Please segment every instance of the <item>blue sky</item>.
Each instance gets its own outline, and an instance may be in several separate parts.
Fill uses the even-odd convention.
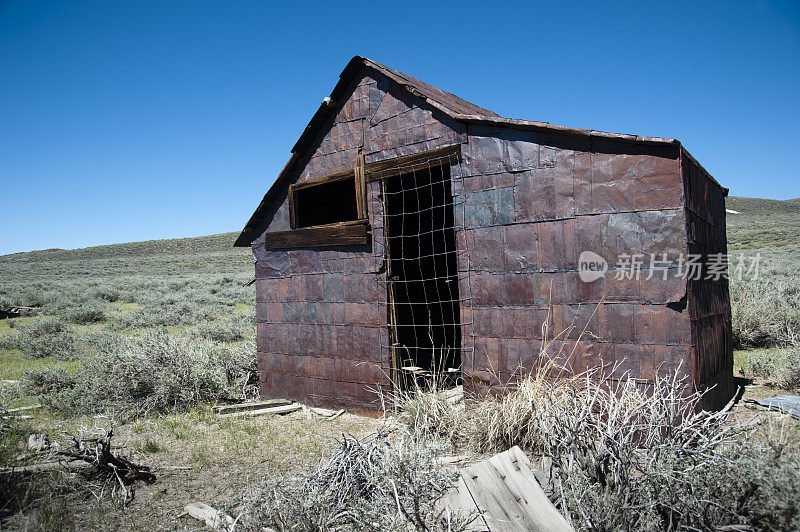
[[[506,116],[609,131],[678,138],[732,194],[783,199],[800,197],[796,140],[800,111],[800,1],[696,2],[366,2],[125,1],[0,0],[0,205],[4,221],[0,236],[0,253],[239,231],[289,156],[289,150],[351,56],[362,54]]]

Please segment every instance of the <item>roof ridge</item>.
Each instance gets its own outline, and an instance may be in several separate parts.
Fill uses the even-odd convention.
[[[667,144],[680,147],[691,157],[678,141],[670,138],[646,137],[567,127],[542,122],[505,118],[492,111],[486,109],[411,76],[364,57],[357,55],[352,58],[339,76],[339,80],[328,98],[324,99],[295,144],[291,149],[292,155],[260,203],[236,241],[235,246],[248,246],[253,232],[260,221],[260,215],[267,207],[273,196],[277,194],[294,165],[300,161],[303,150],[316,136],[321,128],[327,123],[335,109],[337,100],[345,96],[353,77],[363,72],[363,68],[369,68],[385,76],[412,94],[421,98],[430,106],[458,122],[465,124],[485,125],[494,127],[546,131],[591,137],[596,137],[636,144]]]
[[[443,90],[402,72],[398,71],[368,58],[356,56],[364,64],[386,75],[407,89],[414,89],[421,95],[439,107],[443,107],[451,114],[466,114],[487,117],[501,117],[497,113],[479,106],[452,93]]]

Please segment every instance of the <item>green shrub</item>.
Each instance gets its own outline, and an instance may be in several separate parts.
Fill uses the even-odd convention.
[[[95,296],[100,299],[107,302],[115,302],[121,300],[121,295],[120,291],[114,288],[106,286],[103,286],[98,288],[95,292]]]
[[[782,387],[800,392],[800,348],[794,347],[789,352],[786,357],[783,367],[781,369],[781,376],[780,383]]]
[[[160,327],[189,326],[203,321],[212,320],[223,313],[223,307],[217,304],[213,305],[203,304],[171,298],[166,300],[141,308],[125,314],[114,316],[110,323],[110,327],[115,330],[129,330],[145,328]]]
[[[747,377],[763,379],[785,389],[800,391],[800,346],[791,346],[793,347],[763,349],[747,351],[740,354],[742,361],[740,370],[743,376]]]
[[[158,333],[150,333],[138,338],[120,339],[101,346],[98,354],[82,361],[83,366],[76,374],[47,370],[28,372],[24,377],[26,389],[46,402],[62,410],[79,413],[115,412],[128,412],[138,414],[179,410],[204,401],[239,398],[246,386],[252,386],[256,376],[254,371],[255,355],[251,349],[226,349],[212,343]]]
[[[79,379],[77,374],[70,373],[62,368],[44,368],[37,370],[32,370],[26,371],[21,381],[22,390],[27,394],[47,397],[48,403],[57,407],[65,401],[69,404],[71,401],[70,396],[73,392]]]
[[[16,334],[7,336],[2,342],[4,348],[19,349],[28,356],[38,358],[53,356],[66,359],[73,358],[76,354],[76,338],[64,322],[59,319],[37,319],[27,324],[15,326]]]
[[[103,321],[106,319],[106,313],[102,308],[96,307],[87,307],[85,308],[80,308],[72,310],[66,314],[66,319],[71,322],[77,324],[88,324]]]
[[[255,315],[253,311],[248,313],[238,313],[228,316],[221,320],[203,322],[194,327],[192,334],[201,338],[216,342],[227,343],[235,342],[254,337],[255,333]]]
[[[790,344],[800,336],[800,268],[797,258],[800,253],[792,248],[781,252],[775,251],[759,251],[763,258],[758,277],[746,276],[740,279],[735,276],[731,279],[730,285],[733,337],[735,345],[741,347],[778,346]]]

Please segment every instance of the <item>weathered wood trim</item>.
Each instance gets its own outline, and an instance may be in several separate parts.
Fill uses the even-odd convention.
[[[367,177],[367,181],[371,182],[424,168],[429,165],[431,160],[448,157],[454,155],[460,158],[461,152],[461,144],[455,144],[416,154],[398,157],[390,159],[368,163],[365,166]]]
[[[367,219],[368,215],[367,211],[366,180],[365,163],[363,151],[359,149],[357,160],[357,165],[354,170],[355,174],[356,199],[357,205],[357,214],[359,219]]]
[[[288,198],[290,225],[290,229],[295,229],[297,226],[296,222],[295,205],[296,202],[293,188],[290,185],[288,193]]]
[[[263,245],[267,249],[290,249],[334,247],[354,245],[364,245],[369,243],[369,225],[364,221],[345,222],[313,227],[295,229],[287,231],[271,232],[265,233]]]
[[[310,187],[324,184],[349,179],[355,179],[355,174],[354,170],[347,170],[349,171],[342,172],[311,180],[304,181],[300,183],[296,183],[290,186],[293,190],[297,190]]]

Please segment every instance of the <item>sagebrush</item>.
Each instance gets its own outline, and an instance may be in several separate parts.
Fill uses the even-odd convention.
[[[408,425],[425,439],[446,437],[453,448],[492,453],[517,445],[536,457],[549,459],[550,484],[545,487],[563,514],[580,530],[706,530],[721,526],[745,525],[763,528],[792,529],[800,525],[800,471],[796,443],[753,440],[736,425],[727,422],[730,406],[719,412],[700,411],[701,394],[691,392],[681,371],[659,376],[647,386],[634,379],[608,379],[614,368],[605,373],[600,367],[578,376],[555,378],[550,370],[524,377],[503,395],[472,398],[467,409],[447,402],[439,392],[426,400],[415,398],[412,405],[403,405]]]
[[[442,467],[437,460],[440,448],[436,445],[422,444],[402,434],[391,440],[387,431],[380,431],[361,440],[345,435],[339,442],[339,450],[330,459],[301,477],[287,480],[268,475],[264,481],[246,491],[231,511],[236,516],[237,530],[261,531],[265,526],[279,530],[310,531],[328,530],[345,531],[463,530],[473,517],[452,512],[438,503],[459,475],[455,469]]]
[[[184,336],[156,332],[133,338],[119,338],[101,346],[98,355],[82,359],[80,371],[71,373],[61,369],[46,369],[27,372],[22,382],[28,393],[38,396],[53,407],[69,412],[91,414],[110,411],[129,412],[137,414],[172,411],[202,402],[224,399],[241,399],[243,394],[252,393],[256,378],[254,346],[227,348],[210,342]]]

